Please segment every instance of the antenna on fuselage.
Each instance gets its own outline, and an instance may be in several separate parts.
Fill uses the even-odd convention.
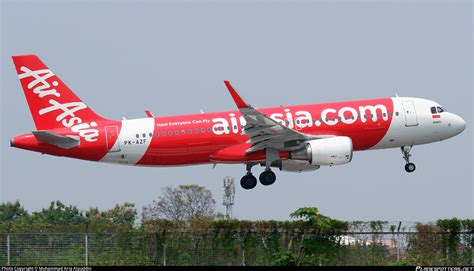
[[[398,93],[395,93],[395,95],[398,99],[399,96]]]
[[[204,114],[204,112],[201,108],[200,110],[200,113],[203,114]]]

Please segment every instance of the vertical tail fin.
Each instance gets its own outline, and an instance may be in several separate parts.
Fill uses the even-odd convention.
[[[87,126],[92,127],[97,126],[97,121],[106,120],[94,112],[71,91],[36,55],[23,55],[12,57],[29,107],[36,126],[37,130],[47,130],[57,128],[70,128],[74,126]]]

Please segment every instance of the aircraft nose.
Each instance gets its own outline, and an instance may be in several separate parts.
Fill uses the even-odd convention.
[[[466,123],[460,116],[453,114],[452,118],[450,122],[451,126],[456,133],[456,134],[460,134],[466,127]]]

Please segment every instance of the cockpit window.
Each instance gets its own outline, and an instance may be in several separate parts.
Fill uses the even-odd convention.
[[[431,112],[432,114],[436,114],[437,112],[436,107],[431,107]]]
[[[437,107],[438,114],[439,113],[441,113],[447,111],[445,110],[441,107]]]

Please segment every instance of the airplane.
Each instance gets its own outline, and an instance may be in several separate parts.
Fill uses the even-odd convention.
[[[179,166],[205,164],[245,164],[246,172],[240,182],[243,189],[253,189],[257,184],[257,179],[252,173],[251,168],[258,164],[265,168],[259,176],[259,182],[266,187],[277,180],[272,168],[290,172],[303,172],[316,170],[323,166],[343,165],[352,161],[354,151],[395,148],[400,148],[405,162],[405,170],[410,173],[416,170],[415,164],[410,161],[412,146],[440,141],[459,135],[465,128],[467,123],[459,116],[449,112],[436,102],[425,99],[408,97],[398,97],[266,108],[256,108],[247,103],[237,92],[228,81],[223,81],[238,109],[233,111],[172,116],[154,116],[150,111],[146,111],[147,118],[114,120],[101,117],[82,101],[35,55],[19,55],[12,58],[36,127],[36,131],[13,137],[10,142],[12,147],[58,156],[101,162],[140,166]]]

